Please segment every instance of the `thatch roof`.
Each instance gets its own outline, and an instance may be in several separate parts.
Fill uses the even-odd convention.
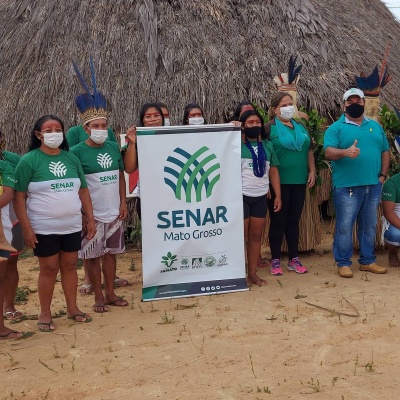
[[[73,100],[80,90],[69,60],[74,59],[89,78],[88,60],[91,53],[96,63],[99,86],[112,105],[111,125],[118,131],[137,121],[138,111],[143,102],[158,100],[166,102],[171,108],[173,122],[180,124],[185,104],[194,101],[202,103],[209,122],[219,121],[243,99],[250,99],[265,107],[275,89],[272,77],[286,70],[289,56],[298,54],[303,67],[299,87],[299,103],[318,108],[325,116],[334,111],[344,89],[352,85],[353,76],[363,70],[368,73],[381,61],[387,44],[391,44],[388,62],[393,79],[383,91],[383,101],[400,105],[400,25],[381,1],[377,0],[293,0],[132,0],[110,1],[103,0],[67,1],[41,0],[0,0],[0,128],[9,136],[9,149],[24,152],[29,131],[34,121],[45,113],[56,113],[70,126],[79,123]]]

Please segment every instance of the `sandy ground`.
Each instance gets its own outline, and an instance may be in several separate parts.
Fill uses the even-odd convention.
[[[316,248],[317,255],[302,255],[302,260],[309,268],[309,273],[301,276],[289,271],[280,277],[272,277],[265,268],[258,273],[269,281],[267,287],[252,286],[248,292],[141,303],[141,253],[130,251],[119,258],[119,275],[133,281],[133,286],[116,290],[131,303],[127,308],[115,308],[103,315],[92,313],[93,322],[85,324],[73,324],[65,316],[54,320],[57,330],[53,333],[42,333],[36,331],[36,321],[24,321],[11,327],[26,331],[35,331],[33,336],[24,340],[0,342],[0,399],[275,399],[397,399],[399,384],[398,370],[400,351],[399,328],[400,324],[399,297],[400,270],[390,270],[388,274],[377,276],[354,269],[354,279],[343,279],[337,275],[330,250],[331,237],[327,236],[326,242]],[[21,285],[36,288],[37,271],[31,271],[38,263],[34,257],[20,261]],[[37,293],[32,293],[26,305],[18,307],[28,314],[38,314]],[[53,312],[65,309],[60,282],[56,284]],[[90,312],[94,296],[79,296],[79,304],[83,310]],[[378,253],[378,262],[386,265],[386,253]],[[306,304],[306,302],[337,311],[331,312]],[[129,271],[132,257],[136,265],[136,271]],[[354,315],[359,312],[359,317],[340,315],[336,312]],[[262,254],[268,256],[267,248]]]

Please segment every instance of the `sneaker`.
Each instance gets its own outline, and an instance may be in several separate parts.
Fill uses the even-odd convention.
[[[273,275],[283,275],[283,272],[280,264],[280,260],[278,259],[273,259],[271,262],[270,273]]]
[[[296,273],[303,274],[308,272],[307,268],[303,266],[298,257],[294,257],[289,261],[287,269],[290,271],[295,271]]]

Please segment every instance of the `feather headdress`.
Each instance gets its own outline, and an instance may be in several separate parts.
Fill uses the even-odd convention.
[[[355,80],[357,87],[363,91],[366,96],[374,97],[379,96],[380,91],[391,79],[386,61],[389,49],[389,45],[386,50],[385,54],[380,70],[379,70],[377,66],[373,69],[372,73],[368,76],[361,72],[359,77],[355,76]]]
[[[107,118],[107,104],[106,100],[104,96],[97,88],[94,66],[92,57],[90,55],[90,68],[92,81],[93,95],[85,81],[81,72],[78,67],[74,61],[72,61],[73,67],[79,82],[84,92],[77,96],[75,100],[76,105],[80,113],[83,124],[85,124],[95,119],[102,118]]]
[[[296,84],[298,83],[299,77],[302,67],[301,65],[296,66],[297,56],[295,57],[292,55],[289,60],[288,71],[287,73],[282,73],[279,75],[274,77],[274,81],[277,86],[279,91],[296,90]]]

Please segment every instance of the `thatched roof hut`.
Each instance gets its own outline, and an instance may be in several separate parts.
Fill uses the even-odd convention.
[[[181,123],[183,105],[196,100],[203,105],[209,122],[221,121],[237,102],[247,97],[265,107],[275,89],[272,77],[285,70],[290,54],[298,54],[303,67],[299,88],[299,103],[318,108],[325,116],[333,113],[344,89],[352,85],[353,76],[361,70],[369,71],[381,61],[387,43],[392,45],[388,60],[393,80],[383,91],[383,101],[400,105],[400,25],[380,0],[333,1],[327,0],[210,0],[206,1],[170,0],[123,0],[119,1],[91,0],[80,1],[20,0],[0,0],[0,128],[8,135],[9,149],[22,153],[25,149],[29,131],[35,119],[45,113],[54,113],[63,118],[67,126],[79,123],[73,100],[80,89],[69,62],[74,59],[88,77],[88,60],[91,53],[96,63],[99,86],[112,105],[111,124],[118,132],[136,121],[141,104],[150,100],[164,101],[171,106],[173,123]]]

